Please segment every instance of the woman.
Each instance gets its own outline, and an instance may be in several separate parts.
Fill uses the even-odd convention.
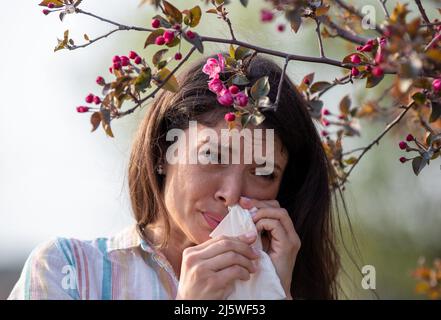
[[[209,234],[228,212],[228,207],[237,203],[247,210],[255,206],[258,210],[253,217],[258,232],[263,231],[263,247],[270,257],[288,299],[336,299],[336,278],[339,267],[339,258],[334,245],[334,232],[331,215],[331,194],[328,177],[330,167],[305,102],[289,78],[285,76],[277,111],[264,111],[265,120],[257,126],[248,126],[253,129],[274,130],[274,171],[266,175],[256,175],[256,163],[222,164],[167,163],[167,151],[173,142],[166,139],[170,129],[179,129],[188,134],[190,121],[197,121],[197,131],[210,128],[218,133],[228,127],[224,119],[226,112],[236,110],[231,106],[226,108],[207,85],[209,78],[202,70],[207,59],[202,59],[181,75],[179,93],[164,91],[153,103],[141,124],[133,145],[129,165],[129,183],[131,202],[137,225],[110,239],[101,238],[90,241],[59,238],[36,248],[27,260],[21,277],[10,295],[11,299],[225,299],[231,292],[235,280],[248,280],[251,273],[255,272],[258,255],[249,246],[257,239],[255,234],[210,239]],[[276,64],[257,55],[248,61],[246,75],[252,84],[264,76],[268,76],[270,87],[268,96],[273,103],[276,99],[281,70]],[[220,80],[227,80],[224,74]]]

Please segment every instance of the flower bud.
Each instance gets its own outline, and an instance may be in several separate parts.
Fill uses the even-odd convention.
[[[236,116],[235,115],[233,112],[228,112],[230,113],[225,114],[224,118],[227,122],[231,122],[235,121]]]
[[[380,77],[384,75],[384,70],[380,67],[375,67],[374,69],[373,67],[372,74],[376,77]]]
[[[182,54],[179,52],[175,53],[175,57],[174,55],[175,60],[181,60],[182,58]]]
[[[121,65],[124,67],[128,66],[130,63],[130,61],[128,57],[126,56],[121,56]]]
[[[97,96],[96,95],[93,99],[93,102],[97,105],[101,103],[101,99]]]
[[[439,79],[435,79],[432,83],[432,87],[435,92],[441,91],[441,78]]]
[[[53,9],[55,6],[55,4],[51,2],[50,3],[49,2],[47,6],[49,9]]]
[[[151,26],[156,29],[157,28],[161,27],[160,26],[160,20],[158,19],[153,19],[151,23]]]
[[[405,150],[408,146],[406,142],[404,141],[400,141],[399,143],[399,147],[401,150]]]
[[[158,45],[164,45],[165,43],[165,38],[162,36],[158,36],[155,40],[155,44]]]
[[[78,106],[76,109],[78,113],[84,113],[89,111],[89,107],[85,106]]]
[[[283,32],[285,29],[285,25],[283,24],[279,24],[277,27],[277,29],[279,32]]]
[[[399,160],[401,163],[405,163],[408,159],[404,157],[400,157]]]
[[[115,63],[121,62],[121,58],[119,56],[115,55],[112,59],[112,62]]]
[[[360,73],[358,69],[355,67],[354,66],[351,70],[351,74],[353,77],[357,77]]]
[[[355,64],[359,64],[361,62],[361,58],[356,54],[352,55],[350,58],[351,62]]]
[[[233,85],[229,87],[229,92],[230,90],[231,94],[235,95],[236,94],[239,92],[239,88],[235,85]]]
[[[134,59],[135,64],[141,64],[142,62],[142,58],[138,56]]]
[[[48,15],[51,11],[47,9],[45,9],[41,12],[45,15]]]
[[[136,52],[132,51],[130,51],[129,54],[129,58],[131,59],[135,59],[138,55]]]
[[[262,22],[269,22],[273,20],[274,16],[272,12],[270,10],[266,9],[262,9],[261,12],[260,18]]]
[[[406,141],[410,142],[414,140],[414,138],[412,134],[408,134],[406,138]]]
[[[174,33],[175,32],[171,31],[168,30],[164,32],[163,36],[165,40],[166,45],[167,44],[173,41],[174,37]]]
[[[103,77],[99,76],[96,78],[96,83],[99,85],[105,85],[105,81]]]
[[[190,30],[189,29],[186,33],[187,37],[190,39],[194,39],[195,37],[195,33]]]
[[[85,99],[86,103],[92,103],[94,100],[94,96],[91,92],[89,95],[87,95]]]

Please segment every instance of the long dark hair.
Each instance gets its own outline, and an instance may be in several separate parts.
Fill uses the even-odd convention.
[[[340,258],[335,245],[335,230],[333,225],[330,181],[331,165],[328,161],[319,136],[307,108],[307,104],[290,79],[285,75],[277,112],[264,111],[266,119],[261,126],[273,129],[281,140],[285,151],[289,153],[289,160],[284,173],[277,198],[281,206],[288,211],[302,244],[296,262],[292,277],[291,294],[294,298],[313,299],[337,299],[337,287],[336,280],[340,265]],[[165,90],[157,97],[149,108],[139,128],[133,144],[129,164],[129,187],[132,206],[135,218],[141,230],[147,225],[161,219],[165,227],[166,235],[160,246],[165,247],[169,240],[170,226],[167,212],[162,196],[163,176],[156,174],[156,166],[164,161],[167,148],[171,143],[166,141],[166,133],[173,128],[187,129],[190,120],[195,120],[209,126],[214,126],[229,109],[217,103],[215,94],[208,90],[208,76],[201,71],[207,56],[194,63],[177,78],[181,89],[176,94]],[[282,71],[276,63],[258,55],[252,59],[247,68],[247,76],[252,84],[263,76],[268,76],[271,89],[268,95],[272,102],[276,101],[277,90]]]

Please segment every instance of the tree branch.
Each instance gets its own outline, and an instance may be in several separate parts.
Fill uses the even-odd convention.
[[[332,21],[331,21],[329,17],[325,17],[327,18],[323,19],[322,23],[336,31],[338,36],[344,39],[353,43],[361,45],[365,44],[368,40],[368,39],[359,36],[354,34],[353,33],[343,29],[336,24]]]
[[[378,0],[380,3],[382,7],[386,17],[388,20],[390,17],[390,15],[386,6],[386,4],[387,0]]]
[[[145,102],[150,98],[154,98],[156,94],[175,73],[189,58],[195,50],[196,48],[194,45],[181,61],[170,73],[154,91],[147,96],[142,99],[138,101],[136,101],[137,104],[133,107],[123,112],[119,113],[118,114],[116,118],[120,118],[124,116],[132,113]]]
[[[127,30],[146,31],[150,31],[148,32],[155,31],[152,29],[145,28],[133,26],[127,26],[102,17],[96,15],[89,12],[87,12],[81,9],[77,8],[76,11],[77,13],[84,14],[90,16],[107,23],[117,26],[119,29],[120,30]]]
[[[277,93],[276,100],[273,107],[275,112],[277,111],[280,98],[283,84],[287,67],[290,61],[288,57],[285,60],[284,66],[282,72],[279,82],[278,89]]]
[[[426,23],[427,24],[431,24],[431,23],[427,15],[423,6],[422,5],[420,0],[415,0],[415,2],[421,14],[421,15]]]
[[[354,15],[355,15],[361,19],[365,18],[364,17],[362,13],[351,5],[349,5],[342,0],[332,0],[336,3],[341,7],[350,13],[351,13]],[[379,26],[377,25],[375,25],[375,29],[379,34],[383,34],[383,32]]]
[[[322,41],[320,29],[320,21],[316,18],[315,17],[316,27],[316,32],[318,40],[320,52],[320,57],[325,58],[323,43]]]
[[[359,162],[360,160],[374,145],[379,143],[379,142],[386,133],[401,120],[408,111],[414,104],[413,100],[411,103],[406,106],[401,107],[404,109],[389,125],[386,126],[386,127],[380,135],[375,139],[367,146],[365,147],[363,151],[357,159],[356,161],[345,175],[341,184],[342,185],[346,182],[348,177],[352,171]]]

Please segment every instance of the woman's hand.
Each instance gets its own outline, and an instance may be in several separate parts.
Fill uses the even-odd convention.
[[[281,208],[277,200],[258,200],[241,197],[240,204],[244,209],[250,209],[254,207],[258,209],[254,215],[253,220],[256,225],[258,232],[266,229],[269,233],[269,238],[262,237],[262,243],[264,250],[270,257],[274,265],[288,299],[292,299],[290,289],[292,279],[292,275],[297,255],[300,249],[301,243],[299,236],[296,232],[292,221],[286,209]]]
[[[176,300],[185,299],[199,300],[203,299],[222,300],[226,299],[232,292],[234,288],[234,282],[239,279],[244,280],[250,280],[250,273],[257,272],[257,258],[260,256],[249,246],[256,240],[257,234],[251,234],[250,238],[243,235],[239,237],[232,237],[222,236],[211,239],[199,245],[187,248],[183,252],[179,285]]]

